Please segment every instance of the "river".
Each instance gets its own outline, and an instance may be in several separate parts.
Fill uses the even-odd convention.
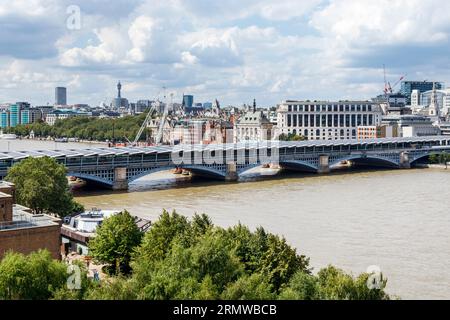
[[[450,170],[438,169],[412,169],[410,170],[356,171],[327,175],[307,175],[291,174],[265,179],[250,177],[238,183],[213,182],[201,180],[192,182],[172,179],[171,173],[158,173],[138,180],[130,186],[130,192],[84,191],[75,196],[86,208],[97,207],[104,209],[126,209],[135,215],[155,220],[164,208],[189,216],[195,213],[207,213],[215,224],[225,227],[241,222],[253,228],[262,226],[271,232],[282,235],[301,253],[311,258],[311,265],[315,271],[331,263],[355,274],[363,273],[370,265],[378,265],[388,280],[387,291],[404,299],[450,299],[450,270],[447,266],[450,261]],[[30,148],[38,148],[39,143],[33,143]],[[13,147],[21,148],[22,141]]]

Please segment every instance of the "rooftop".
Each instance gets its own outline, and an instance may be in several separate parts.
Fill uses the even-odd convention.
[[[34,215],[29,211],[30,209],[16,204],[13,207],[13,222],[0,222],[0,232],[9,230],[13,230],[31,228],[43,227],[54,226],[59,225],[59,219],[57,218],[42,214],[38,215]]]

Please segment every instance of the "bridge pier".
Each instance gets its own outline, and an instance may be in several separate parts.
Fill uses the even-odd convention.
[[[400,155],[400,161],[399,165],[401,169],[410,169],[411,167],[411,165],[409,159],[409,153],[407,152],[401,152]]]
[[[318,173],[321,174],[329,173],[330,172],[329,159],[329,155],[320,155],[319,158]]]
[[[127,170],[127,168],[115,168],[114,171],[114,179],[112,187],[112,189],[116,191],[121,190],[128,190]]]
[[[229,162],[228,164],[227,162],[226,172],[225,181],[237,181],[238,179],[237,169],[236,162]]]

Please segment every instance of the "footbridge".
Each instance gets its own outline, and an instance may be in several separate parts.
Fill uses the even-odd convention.
[[[271,141],[228,144],[142,147],[96,148],[61,150],[52,150],[0,152],[0,181],[7,175],[8,168],[29,157],[42,157],[47,156],[66,166],[68,175],[99,183],[116,190],[126,190],[129,183],[143,176],[159,171],[180,168],[202,176],[229,181],[238,180],[240,176],[250,169],[267,164],[277,164],[283,169],[320,173],[327,173],[345,160],[356,164],[396,168],[410,168],[420,161],[425,160],[431,155],[450,152],[450,136],[428,136],[430,137],[391,138],[360,140],[335,140],[325,141],[321,140],[292,142]]]

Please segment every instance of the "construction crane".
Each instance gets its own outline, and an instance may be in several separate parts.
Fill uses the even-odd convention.
[[[157,144],[161,143],[162,135],[163,135],[164,125],[165,124],[169,109],[167,105],[168,104],[163,104],[163,109],[164,107],[162,118],[161,118],[158,130],[158,133],[156,137],[155,142]],[[171,106],[173,103],[173,93],[170,94],[171,98]]]
[[[146,117],[137,134],[134,140],[131,144],[132,146],[136,146],[136,145],[140,138],[143,132],[147,126],[148,121],[149,121],[153,114],[155,110],[155,107],[153,106],[152,105],[149,111],[146,116]]]
[[[393,86],[391,86],[391,83],[387,81],[386,74],[386,70],[385,65],[383,65],[384,77],[384,93],[387,97],[388,94],[392,94],[394,90],[401,81],[405,79],[407,75],[406,74],[401,76],[400,79],[395,82]]]
[[[132,146],[136,146],[141,136],[153,114],[156,110],[155,106],[151,106],[151,107],[147,115],[136,136],[134,140],[131,144]],[[161,142],[163,132],[164,124],[166,120],[168,114],[168,110],[167,103],[163,103],[163,113],[160,122],[157,135],[155,141],[156,144],[160,144]],[[163,87],[164,95],[164,100],[166,99],[165,90],[166,92],[166,87]],[[173,94],[171,94],[171,98],[173,98]],[[159,98],[160,93],[159,91],[158,96]]]

